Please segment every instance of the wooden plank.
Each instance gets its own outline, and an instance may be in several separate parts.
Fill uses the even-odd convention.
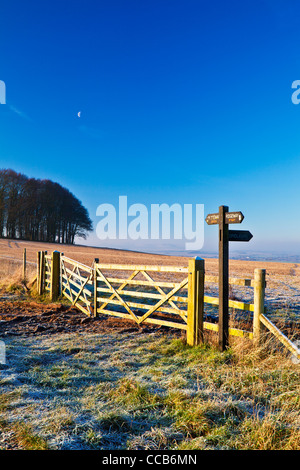
[[[300,359],[300,349],[281,332],[264,314],[260,314],[260,320],[264,325],[287,349],[299,359]]]
[[[152,307],[150,308],[148,312],[147,312],[139,319],[139,323],[143,322],[146,318],[150,316],[154,311],[164,303],[168,301],[168,299],[172,297],[179,289],[180,291],[181,286],[186,285],[188,282],[188,278],[186,278],[175,288],[171,290],[168,294],[156,304]]]
[[[106,305],[108,305],[110,299],[112,299],[117,296],[114,292],[112,292],[112,289],[114,289],[111,284],[97,266],[96,262],[95,264],[95,273],[97,281],[97,282],[101,282],[101,280],[106,284],[112,293],[112,294],[110,298],[103,304],[101,306],[102,309],[106,307]],[[124,281],[121,286],[117,289],[116,288],[115,292],[122,293],[121,292],[127,284],[127,281],[133,279],[139,272],[138,270],[134,270],[129,277],[129,279]],[[98,274],[100,274],[100,278],[99,279]]]
[[[126,271],[129,270],[148,271],[165,272],[188,273],[188,269],[187,267],[165,266],[143,265],[129,265],[109,264],[95,264],[95,267],[104,270],[104,269],[111,270],[122,270]]]
[[[61,256],[61,270],[62,276],[64,272],[65,274],[65,272],[66,268],[65,266],[64,259],[63,261]],[[66,275],[67,286],[68,286],[70,292],[71,292],[71,288],[69,282],[69,278],[66,274],[64,275]],[[62,292],[65,296],[65,290],[67,289],[62,289]],[[73,296],[71,301],[72,303],[73,301]]]
[[[73,302],[75,304],[77,300],[83,291],[84,288],[87,282],[87,279],[86,282],[81,285],[83,286],[81,286],[79,291],[76,296]],[[85,293],[84,294],[85,296]],[[86,300],[87,302],[87,299]]]
[[[250,279],[242,279],[229,277],[229,284],[231,285],[235,285],[245,287],[251,287],[251,284],[252,280]]]
[[[78,294],[78,291],[76,291],[70,287],[70,289],[68,289],[70,293],[74,294],[75,298]],[[90,296],[93,294],[90,292],[87,294]],[[80,296],[83,298],[81,299],[85,299],[85,297],[84,296]],[[74,300],[72,301],[74,304]],[[66,290],[65,288],[64,291]],[[81,295],[81,291],[80,294]],[[74,299],[74,297],[72,298]]]
[[[88,315],[89,316],[91,316],[91,311],[89,309],[85,308],[78,303],[77,302],[74,306],[80,310],[84,313]]]
[[[247,337],[250,339],[254,338],[253,337],[253,333],[245,330],[242,330],[234,328],[229,328],[229,335],[234,336],[243,337]],[[219,327],[218,324],[216,324],[208,322],[203,322],[203,325],[204,329],[213,331],[217,332],[219,331]]]
[[[207,303],[214,305],[219,305],[219,299],[217,297],[207,296],[205,294],[204,298],[204,302]]]
[[[78,288],[82,287],[83,286],[79,284],[76,280],[69,278],[68,277],[69,283]],[[90,290],[86,288],[84,288],[84,290],[86,293],[90,293]],[[86,282],[85,285],[93,285],[89,282]],[[64,278],[65,280],[65,275]]]
[[[67,282],[68,281],[69,281],[75,286],[79,288],[81,287],[81,284],[78,283],[76,279],[72,279],[67,276],[66,275],[62,273],[61,277],[62,279],[63,280]],[[85,284],[88,285],[92,286],[92,284],[89,279],[89,281]],[[89,292],[89,290],[85,288],[86,291]]]
[[[249,339],[253,339],[253,333],[248,331],[234,328],[229,328],[229,335],[231,336],[244,337],[248,337]]]
[[[187,316],[186,318],[186,311],[171,307],[159,307],[156,311],[180,315],[186,323]],[[126,301],[127,305],[134,308],[146,310],[150,309],[153,305],[146,304],[142,304],[130,301]],[[115,299],[111,299],[109,303],[111,304],[118,305],[122,305],[122,301]],[[105,302],[106,298],[100,297],[97,296],[97,301],[104,302]],[[98,312],[99,311],[104,309],[98,308]]]
[[[247,311],[254,311],[254,304],[251,304],[239,301],[229,300],[228,302],[228,306],[232,308],[234,308]],[[205,296],[204,297],[204,302],[207,303],[214,305],[219,305],[219,300],[217,297]]]
[[[77,302],[74,306],[89,316],[91,315],[91,312],[89,308],[85,308],[85,307],[81,305]],[[69,296],[65,291],[64,295],[71,303],[72,301],[72,300],[71,296]]]
[[[217,332],[219,331],[219,327],[218,324],[211,323],[209,322],[205,322],[204,320],[203,324],[203,328],[206,329],[211,330]]]
[[[245,303],[240,301],[229,300],[228,305],[229,303],[229,307],[252,312],[254,311],[254,304]]]
[[[66,267],[65,268],[65,272],[69,274],[70,276],[74,277],[79,280],[81,281],[83,280],[90,279],[85,276],[78,275],[78,274],[72,271]],[[91,285],[94,283],[90,282]]]
[[[179,282],[174,282],[156,281],[152,281],[152,282],[144,280],[125,280],[127,279],[125,278],[121,278],[107,277],[107,280],[112,283],[123,283],[124,281],[128,282],[126,283],[132,285],[145,286],[154,287],[158,287],[175,288],[178,283]]]
[[[135,321],[138,321],[136,316],[131,310],[127,304],[117,291],[114,288],[107,280],[103,273],[101,271],[98,266],[100,265],[96,264],[95,265],[97,275],[99,274],[100,276],[108,286],[111,290],[114,295],[120,300],[122,304]],[[132,275],[136,275],[134,272]],[[103,309],[103,306],[99,307],[101,308],[102,307]]]
[[[37,291],[39,295],[40,283],[40,272],[41,256],[41,251],[38,251],[37,254],[37,269],[36,273],[37,281]]]
[[[144,319],[144,323],[155,324],[163,326],[185,330],[186,330],[186,324],[184,324],[163,320],[151,318]],[[118,317],[127,319],[132,320],[132,317],[128,314],[123,313],[119,312],[113,312],[105,309],[100,312],[99,308],[96,312],[101,313],[106,315],[110,315]]]
[[[44,290],[45,280],[45,252],[41,250],[40,267],[39,286],[39,295],[42,295]]]
[[[162,294],[149,293],[145,292],[133,291],[122,290],[122,294],[134,297],[147,298],[159,299],[163,298],[166,294],[165,292],[162,296]],[[175,296],[171,298],[174,300],[172,301],[187,303],[188,297]],[[108,293],[112,291],[108,288],[97,287],[97,292],[101,292]]]
[[[76,282],[71,279],[65,278],[65,276],[62,276],[63,285],[64,287],[67,285],[69,289],[77,295],[78,293],[78,289],[77,291],[71,288],[74,287],[75,287],[79,289],[79,291],[81,286],[76,283]],[[92,294],[92,292],[85,288],[82,290],[86,295],[91,296]]]
[[[75,261],[65,256],[61,256],[62,260],[68,263],[74,265],[72,266],[76,266],[85,271],[88,271],[90,273],[92,272],[92,268],[86,265]]]
[[[248,287],[253,287],[252,284],[253,281],[250,279],[245,279],[239,278],[229,277],[229,283],[230,285],[234,285]],[[218,283],[219,281],[219,276],[207,275],[205,275],[205,282],[208,283]]]
[[[168,301],[171,306],[172,307],[177,310],[180,316],[186,321],[186,314],[180,311],[181,310],[177,308],[179,307],[174,303],[175,299],[173,296],[171,300],[170,298]],[[153,282],[153,280],[150,275],[146,272],[145,271],[141,271],[142,273],[146,278],[148,280],[151,282]],[[165,292],[158,286],[156,286],[157,291],[162,295],[165,295]],[[177,297],[178,299],[182,297]],[[186,300],[187,302],[187,299]]]
[[[97,289],[98,283],[97,274],[95,266],[96,263],[99,263],[99,259],[97,258],[94,259],[93,268],[93,284],[94,290],[93,295],[94,299],[93,312],[95,318],[97,315],[98,302],[97,299]]]

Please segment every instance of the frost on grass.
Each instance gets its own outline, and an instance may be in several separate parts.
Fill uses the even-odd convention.
[[[122,333],[113,332],[109,334],[77,333],[6,338],[7,366],[0,371],[0,449],[143,449],[244,449],[251,444],[252,448],[299,448],[299,400],[299,367],[270,355],[259,356],[246,348],[220,353],[207,346],[191,348],[168,333],[142,334],[138,332]],[[271,432],[273,437],[262,443],[262,436]]]

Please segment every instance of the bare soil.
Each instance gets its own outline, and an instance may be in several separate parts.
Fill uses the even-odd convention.
[[[164,330],[170,330],[161,326],[151,325],[138,325],[134,322],[103,315],[96,318],[87,316],[74,307],[58,303],[52,303],[48,304],[22,299],[18,296],[3,294],[0,301],[0,337],[11,336],[29,336],[37,334],[44,334],[48,335],[60,333],[84,332],[91,333],[102,333],[116,331],[121,333],[128,332],[135,332],[146,333]],[[176,335],[180,335],[179,331]]]

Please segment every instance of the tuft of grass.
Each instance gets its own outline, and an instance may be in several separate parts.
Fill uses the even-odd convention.
[[[15,391],[10,391],[0,394],[0,412],[3,412],[11,410],[14,406],[14,402],[22,396],[22,392],[18,390],[13,390]]]
[[[20,265],[20,261],[18,260],[1,259],[0,280],[0,288],[9,292],[16,293],[24,293],[26,284],[31,283],[36,274],[36,269],[28,265],[26,276],[26,281],[23,277],[22,269]]]
[[[99,424],[102,430],[112,432],[127,432],[131,431],[133,427],[132,422],[129,417],[124,414],[113,411],[111,411],[99,418]]]
[[[299,427],[295,429],[292,422],[290,422],[285,413],[275,413],[271,410],[268,410],[266,414],[262,419],[257,416],[247,418],[240,426],[240,433],[238,441],[240,449],[259,450],[299,450],[300,442],[300,432]]]
[[[26,450],[45,450],[50,449],[45,439],[39,436],[33,432],[30,426],[19,422],[12,426],[13,431],[15,440],[19,448]]]
[[[117,402],[141,408],[149,408],[157,406],[160,402],[159,397],[155,394],[151,393],[146,386],[141,385],[138,381],[131,379],[123,378],[119,380],[117,386],[110,392],[110,396]]]

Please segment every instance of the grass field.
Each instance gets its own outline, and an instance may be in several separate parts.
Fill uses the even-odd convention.
[[[37,251],[45,250],[49,253],[55,250],[59,250],[69,257],[90,266],[95,258],[99,258],[101,263],[154,264],[186,266],[189,258],[181,256],[175,256],[159,255],[130,251],[118,250],[75,245],[68,245],[12,240],[0,239],[0,262],[9,261],[21,263],[23,255],[24,248],[26,248],[28,263],[36,263],[37,255]],[[300,264],[242,260],[230,260],[229,268],[232,275],[253,277],[254,268],[265,268],[270,276],[284,276],[289,275],[296,278],[300,277]],[[217,274],[218,270],[218,259],[206,258],[206,272],[212,274]],[[4,270],[0,268],[0,273]]]
[[[252,344],[240,339],[235,340],[228,351],[221,353],[206,344],[195,348],[188,347],[181,333],[164,328],[106,328],[104,322],[84,324],[84,314],[77,313],[78,326],[55,331],[55,324],[73,313],[61,311],[60,318],[54,306],[45,304],[45,299],[34,298],[34,302],[15,291],[15,307],[9,324],[8,302],[5,296],[0,300],[3,321],[8,325],[0,339],[6,344],[6,365],[0,366],[0,449],[101,449],[105,450],[122,449],[153,450],[157,449],[250,450],[300,450],[300,365],[292,361],[290,355],[268,337],[261,348],[253,348]],[[96,256],[110,262],[147,262],[185,265],[185,259],[80,247],[65,247],[60,250],[74,259],[90,264]],[[0,254],[1,276],[4,287],[13,281],[17,285],[20,274],[13,259],[22,259],[23,243],[2,240]],[[291,284],[298,282],[298,266],[293,267],[297,274],[279,263],[266,263],[270,281],[274,283],[283,278]],[[49,323],[41,335],[31,317],[22,325],[27,313],[28,305],[38,307],[42,300],[40,317]],[[35,263],[36,251],[42,249],[52,251],[53,247],[36,244],[26,244],[28,262]],[[231,269],[246,276],[257,266],[248,261],[234,263]],[[215,260],[207,260],[207,269],[214,273]],[[35,267],[32,263],[32,276]]]
[[[80,333],[50,336],[33,336],[29,338],[10,338],[6,340],[8,367],[1,371],[0,420],[0,449],[211,449],[294,450],[300,448],[300,409],[299,366],[266,348],[254,351],[247,345],[241,343],[223,354],[207,346],[189,348],[180,340],[167,333],[115,333],[109,334],[92,334]]]

